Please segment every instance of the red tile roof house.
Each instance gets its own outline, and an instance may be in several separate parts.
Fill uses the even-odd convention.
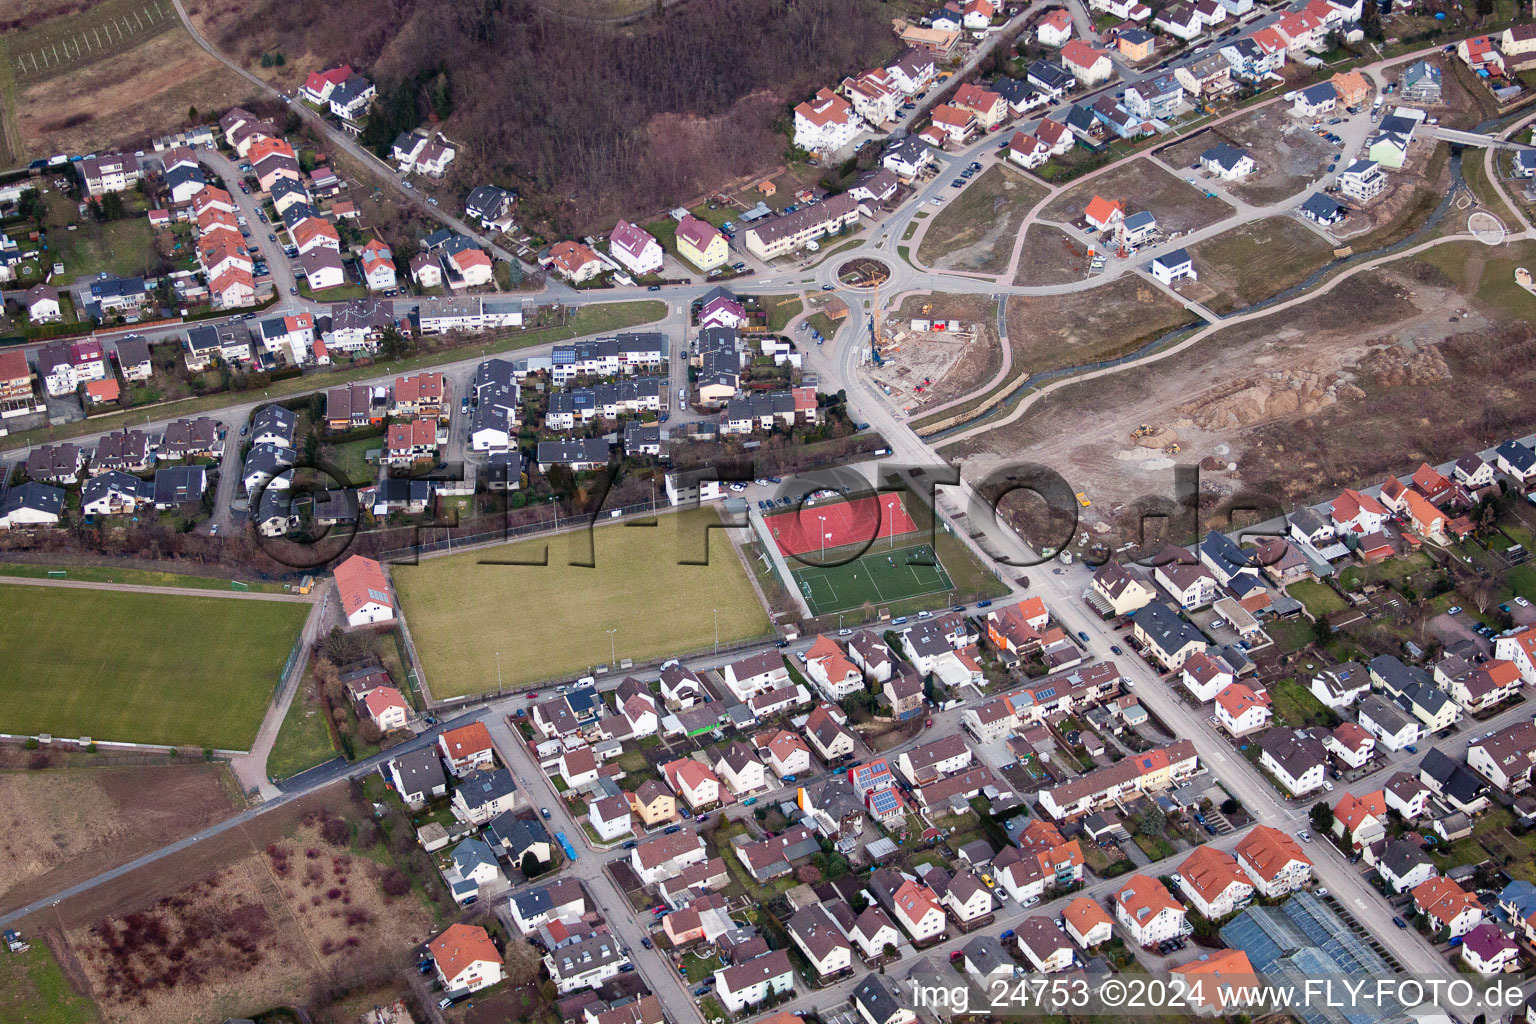
[[[494,746],[487,728],[482,722],[475,722],[465,726],[446,731],[438,737],[438,746],[452,773],[461,777],[476,769],[495,765]]]
[[[1117,919],[1129,932],[1138,945],[1149,946],[1168,938],[1182,937],[1192,930],[1188,923],[1185,909],[1159,881],[1140,874],[1133,874],[1116,892],[1113,899]]]
[[[1483,909],[1476,896],[1465,891],[1455,882],[1443,877],[1432,877],[1411,890],[1416,909],[1427,918],[1434,933],[1445,929],[1450,937],[1463,936],[1482,921]]]
[[[360,555],[354,555],[337,565],[333,573],[340,598],[343,613],[351,627],[394,621],[396,617],[394,599],[391,586],[379,562]]]
[[[1269,826],[1260,825],[1254,828],[1234,849],[1237,861],[1259,892],[1270,899],[1303,888],[1312,878],[1312,864],[1302,851],[1300,845],[1291,835]]]
[[[370,719],[385,733],[405,727],[407,723],[408,707],[401,693],[393,686],[380,686],[368,691],[360,702],[361,708]]]
[[[1113,75],[1113,67],[1107,52],[1093,47],[1080,39],[1074,39],[1067,42],[1060,51],[1062,62],[1066,69],[1087,87],[1108,80]]]
[[[710,768],[690,758],[681,758],[664,764],[661,768],[662,774],[675,793],[687,800],[690,807],[695,810],[714,804],[720,800],[722,791],[719,779]]]
[[[439,422],[435,419],[418,418],[408,423],[394,423],[389,426],[385,459],[387,465],[400,466],[409,466],[420,460],[433,458],[437,452]]]
[[[485,929],[460,923],[451,924],[440,936],[427,944],[443,987],[449,993],[474,992],[499,982],[503,976],[503,960]]]

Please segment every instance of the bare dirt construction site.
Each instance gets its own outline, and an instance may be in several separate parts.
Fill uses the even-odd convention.
[[[1089,264],[1088,247],[1084,236],[1067,232],[1057,227],[1036,223],[1027,229],[1013,284],[1017,286],[1043,286],[1070,283],[1087,278]]]
[[[1239,490],[1257,491],[1288,509],[1301,500],[1319,500],[1340,487],[1376,484],[1387,471],[1407,472],[1421,460],[1440,461],[1531,428],[1536,411],[1524,397],[1536,379],[1536,299],[1512,285],[1513,266],[1536,256],[1536,242],[1488,250],[1469,242],[1431,249],[1427,255],[1358,274],[1317,299],[1215,333],[1174,356],[1058,390],[1035,404],[1018,420],[940,449],[941,456],[960,460],[973,480],[1024,451],[1057,471],[1093,502],[1082,515],[1089,531],[1113,542],[1131,538],[1137,511],[1172,496],[1174,463],[1201,464],[1202,514],[1208,516]],[[1130,435],[1143,424],[1154,432],[1138,444]],[[1488,395],[1470,414],[1464,395]],[[1174,457],[1161,450],[1173,442],[1182,448]]]
[[[1001,365],[1001,351],[996,326],[997,307],[988,295],[937,293],[906,296],[895,315],[888,317],[884,327],[888,342],[882,350],[885,366],[868,370],[877,385],[889,387],[892,398],[902,405],[915,410],[967,394],[989,381]],[[913,330],[912,321],[959,321],[960,330]]]
[[[1041,218],[1059,223],[1072,223],[1080,218],[1095,195],[1124,202],[1127,215],[1149,209],[1154,215],[1162,232],[1171,237],[1209,226],[1233,214],[1233,208],[1221,199],[1208,197],[1204,189],[1193,186],[1169,173],[1145,157],[1124,162],[1058,195],[1041,212]]]
[[[338,786],[272,812],[67,901],[31,925],[61,929],[65,943],[55,947],[67,974],[94,998],[108,1024],[186,1024],[242,1016],[304,1000],[318,983],[362,979],[397,967],[409,948],[430,936],[434,920],[409,883],[393,869],[382,842],[363,845],[362,830],[373,828],[366,820],[354,827],[356,808],[347,801],[345,788]]]
[[[916,254],[919,261],[928,266],[944,269],[996,274],[1007,269],[1018,230],[1026,213],[1046,195],[1043,187],[998,163],[976,176],[934,216],[920,242]]]
[[[32,81],[24,77],[17,80],[20,129],[29,150],[34,153],[83,152],[144,140],[188,125],[188,109],[196,106],[205,122],[251,95],[251,86],[198,47],[179,25],[89,63]]]
[[[1198,281],[1180,281],[1178,291],[1220,314],[1247,307],[1303,282],[1333,259],[1333,245],[1297,218],[1286,215],[1254,221],[1190,247],[1189,253],[1199,271]]]
[[[1196,317],[1171,297],[1144,280],[1128,275],[1101,287],[1053,295],[1009,297],[1007,301],[1006,316],[1015,374],[1037,374],[1045,371],[1077,366],[1125,356],[1172,329],[1194,322]]]
[[[15,751],[0,771],[0,910],[15,908],[67,887],[231,815],[238,809],[227,767],[217,764],[69,767],[68,763],[83,764],[89,756]],[[25,765],[39,754],[50,767],[29,770]]]
[[[1200,154],[1223,142],[1245,149],[1258,166],[1256,172],[1243,182],[1223,185],[1239,198],[1256,205],[1275,203],[1302,192],[1323,172],[1329,159],[1338,152],[1334,147],[1289,114],[1280,102],[1265,105],[1242,117],[1227,120],[1157,152],[1164,161],[1181,173],[1205,180],[1204,172],[1199,169]]]

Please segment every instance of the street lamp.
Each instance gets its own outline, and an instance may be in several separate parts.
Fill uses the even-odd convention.
[[[498,679],[498,692],[500,692],[502,688],[502,679],[501,664],[500,660],[501,656],[499,649],[496,653],[496,659]]]
[[[718,652],[719,640],[718,617],[718,609],[712,609],[714,616],[714,622],[715,638],[714,651],[717,656]]]
[[[616,665],[616,642],[615,637],[616,631],[616,627],[606,629],[606,631],[610,637],[610,667]]]
[[[825,554],[825,545],[826,535],[824,527],[825,525],[825,515],[818,516],[820,525],[821,541],[821,554],[824,561]]]

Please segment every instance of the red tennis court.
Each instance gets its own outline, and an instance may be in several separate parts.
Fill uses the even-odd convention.
[[[764,519],[783,555],[794,555],[857,544],[917,532],[917,526],[904,507],[899,494],[890,493],[847,501],[793,509]]]

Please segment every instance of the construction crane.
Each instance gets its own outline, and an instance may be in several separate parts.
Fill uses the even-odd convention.
[[[874,288],[869,324],[871,361],[876,368],[883,367],[884,361],[880,353],[880,344],[884,340],[880,328],[880,317],[881,313],[880,298],[880,283],[877,278]]]

